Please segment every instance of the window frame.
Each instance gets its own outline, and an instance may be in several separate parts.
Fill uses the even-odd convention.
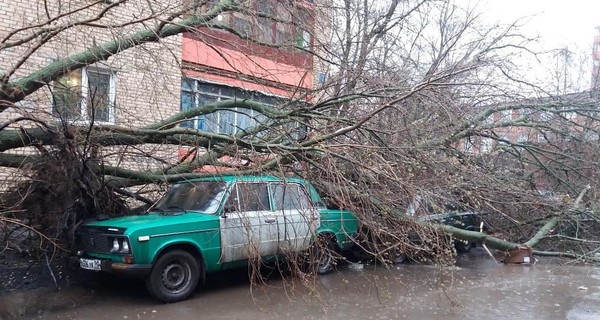
[[[310,210],[314,205],[304,185],[296,182],[278,181],[269,183],[269,191],[272,203],[271,208],[274,211],[297,210],[303,211],[306,210]],[[278,186],[281,186],[285,190],[291,186],[295,186],[297,189],[299,198],[304,205],[304,207],[298,208],[285,208],[285,197],[286,193],[284,190],[281,205],[281,208],[277,208],[276,195],[275,191]]]
[[[188,77],[183,77],[181,81],[181,96],[184,94],[190,94],[193,99],[190,108],[184,109],[184,99],[181,98],[180,107],[180,111],[188,110],[192,108],[200,107],[201,96],[216,98],[214,101],[222,101],[232,99],[247,99],[256,100],[267,106],[273,107],[280,103],[286,103],[287,98],[267,94],[257,91],[245,90],[241,88],[210,82],[200,79]],[[266,116],[252,109],[237,108],[229,110],[220,110],[211,114],[216,115],[215,121],[216,125],[207,124],[206,119],[206,115],[201,115],[190,120],[181,123],[191,123],[191,125],[182,125],[182,127],[220,134],[236,134],[241,130],[248,128],[240,126],[241,114],[244,114],[256,123],[263,123],[269,119]],[[233,132],[228,132],[221,124],[224,112],[233,112],[233,123],[229,125],[233,126]],[[184,83],[190,83],[191,85],[187,85]],[[271,100],[266,102],[261,100]],[[207,91],[206,88],[212,88]]]
[[[493,148],[493,141],[491,138],[487,137],[482,137],[480,143],[480,148],[479,148],[481,153],[490,153]]]
[[[72,118],[65,118],[64,120],[70,121],[76,123],[90,123],[92,119],[88,111],[88,107],[91,98],[90,95],[89,72],[91,71],[100,74],[108,75],[108,120],[103,120],[93,119],[94,123],[105,124],[114,124],[116,121],[115,111],[116,101],[116,74],[113,69],[93,66],[85,66],[77,70],[79,70],[81,78],[81,82],[79,85],[80,90],[73,90],[73,94],[79,94],[79,116]],[[58,89],[57,85],[57,81],[54,81],[52,86],[51,99],[51,114],[57,117],[62,117],[58,110],[54,92]]]
[[[261,181],[239,181],[231,184],[226,195],[226,198],[223,203],[223,210],[222,214],[226,215],[230,213],[227,209],[231,204],[230,201],[236,201],[235,206],[235,212],[242,214],[248,212],[255,212],[274,211],[273,208],[274,203],[270,186],[270,183]],[[242,210],[243,208],[240,195],[240,191],[239,186],[242,185],[263,185],[266,189],[266,193],[268,202],[267,204],[268,208],[261,210]]]
[[[284,6],[281,2],[274,0],[253,0],[248,7],[255,12],[255,14],[233,13],[228,14],[228,20],[225,24],[232,28],[243,37],[250,38],[264,44],[278,46],[287,47],[291,49],[302,50],[312,48],[313,42],[314,8],[305,4],[296,4],[291,8]],[[248,24],[248,28],[240,28],[244,24]]]

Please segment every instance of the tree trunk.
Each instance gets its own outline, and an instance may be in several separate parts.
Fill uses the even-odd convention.
[[[444,233],[451,235],[456,238],[463,240],[486,245],[492,248],[503,251],[509,251],[517,249],[519,245],[515,243],[500,239],[481,232],[466,230],[446,225],[441,225],[440,228]]]

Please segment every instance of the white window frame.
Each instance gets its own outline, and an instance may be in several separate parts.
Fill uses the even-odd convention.
[[[99,74],[100,73],[108,74],[109,78],[108,107],[108,112],[109,114],[108,121],[102,121],[94,120],[95,123],[115,123],[115,111],[116,91],[116,87],[115,74],[113,70],[104,68],[92,67],[84,67],[81,69],[82,75],[82,97],[81,108],[82,120],[87,121],[91,121],[90,116],[87,111],[89,89],[89,84],[88,69],[96,70]]]
[[[537,135],[537,142],[540,143],[545,143],[547,142],[546,139],[545,135],[540,132],[538,132]]]
[[[466,138],[465,140],[464,147],[464,151],[469,153],[472,152],[473,152],[475,146],[473,142],[472,143],[471,138]]]
[[[94,119],[94,123],[99,124],[114,124],[116,119],[115,115],[116,95],[116,75],[114,71],[108,68],[84,66],[80,69],[81,75],[81,88],[80,95],[81,93],[80,110],[80,118],[65,119],[74,123],[80,123],[85,124],[90,123],[91,119],[90,115],[88,114],[89,90],[89,81],[88,70],[96,70],[97,73],[108,74],[109,78],[108,107],[108,112],[109,114],[108,121],[103,121]],[[54,114],[56,106],[54,101],[52,101],[51,112]]]
[[[485,137],[481,139],[480,150],[481,153],[487,153],[491,152],[493,143],[492,139],[488,137]]]
[[[569,112],[564,112],[562,113],[564,117],[568,120],[572,120],[576,119],[577,115],[577,112],[571,111],[567,111]]]

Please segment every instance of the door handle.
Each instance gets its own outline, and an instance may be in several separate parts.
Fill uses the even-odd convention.
[[[267,218],[263,221],[267,223],[272,223],[276,222],[276,219],[274,218]]]

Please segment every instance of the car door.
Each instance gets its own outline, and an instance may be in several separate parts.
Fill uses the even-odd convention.
[[[296,183],[277,182],[270,184],[273,200],[273,209],[277,215],[279,235],[279,249],[283,251],[300,251],[308,248],[317,228],[319,225],[319,216],[317,210],[312,204],[303,186]]]
[[[252,257],[273,255],[277,253],[278,238],[277,221],[275,213],[271,209],[267,183],[237,183],[232,186],[222,214],[220,220],[221,250],[221,263],[248,259]]]

